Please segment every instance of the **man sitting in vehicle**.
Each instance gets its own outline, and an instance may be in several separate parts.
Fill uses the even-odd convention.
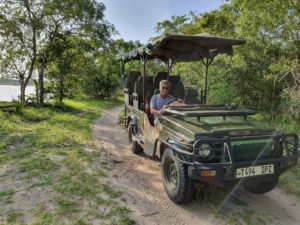
[[[171,95],[169,95],[169,91],[171,87],[171,83],[167,80],[161,80],[159,84],[159,87],[160,93],[155,95],[151,98],[150,105],[150,111],[153,115],[154,113],[154,118],[156,118],[163,113],[164,109],[168,107],[168,104],[175,102],[179,103],[183,103],[183,100],[179,98],[178,98],[177,102],[176,99]]]

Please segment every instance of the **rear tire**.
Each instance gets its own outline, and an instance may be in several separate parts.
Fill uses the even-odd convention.
[[[194,183],[188,176],[188,170],[187,166],[186,166],[181,163],[177,161],[172,150],[168,148],[163,153],[161,170],[163,183],[165,190],[168,196],[173,202],[178,203],[183,203],[191,201],[192,198],[195,192],[195,188]]]
[[[278,178],[279,177],[275,176],[271,179],[270,179],[263,181],[256,182],[246,181],[244,185],[245,188],[249,191],[256,194],[262,194],[271,191],[273,189],[274,189],[278,182]]]
[[[142,152],[143,149],[142,148],[137,142],[138,141],[133,141],[132,138],[132,126],[129,126],[128,129],[128,135],[129,145],[131,150],[134,154],[138,154],[138,153]]]

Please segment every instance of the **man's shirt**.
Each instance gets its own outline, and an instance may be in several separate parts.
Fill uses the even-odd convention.
[[[176,101],[176,99],[171,95],[169,95],[165,98],[167,99],[163,99],[160,94],[159,94],[152,96],[150,103],[150,108],[155,108],[153,109],[159,110],[163,108],[163,106],[174,101]],[[156,118],[159,116],[155,114],[154,113],[154,118]]]

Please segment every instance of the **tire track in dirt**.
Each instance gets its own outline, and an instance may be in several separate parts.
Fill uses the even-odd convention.
[[[231,223],[229,219],[233,219],[243,224],[247,224],[247,213],[254,212],[250,221],[254,224],[261,219],[267,224],[297,225],[300,224],[300,201],[297,197],[285,194],[281,189],[277,188],[267,194],[261,195],[255,195],[241,188],[235,192],[234,197],[245,203],[244,205],[235,204],[230,201],[224,206],[222,216],[217,218],[214,216],[214,212],[220,208],[220,206],[205,202],[198,199],[190,203],[182,205],[174,204],[167,196],[164,190],[161,178],[160,163],[149,159],[144,154],[135,155],[130,151],[128,143],[127,131],[118,124],[118,119],[122,106],[120,106],[102,112],[100,118],[93,123],[92,130],[96,145],[100,149],[102,158],[110,162],[108,166],[110,170],[108,180],[115,188],[122,191],[126,200],[126,204],[132,211],[132,218],[139,224],[147,225],[158,224],[184,224],[188,225],[205,224],[215,225]]]
[[[112,185],[123,192],[127,198],[127,206],[133,210],[133,217],[137,222],[139,224],[179,224],[188,225],[187,220],[174,206],[177,206],[168,199],[164,191],[161,180],[159,162],[148,159],[145,155],[134,155],[128,147],[128,143],[126,130],[119,125],[117,123],[118,114],[120,113],[121,107],[119,107],[102,112],[101,118],[95,122],[92,129],[96,142],[97,147],[101,149],[103,157],[109,161],[118,163],[112,163],[110,173],[111,177],[110,181]]]

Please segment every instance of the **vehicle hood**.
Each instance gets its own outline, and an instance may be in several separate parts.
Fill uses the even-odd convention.
[[[200,139],[202,137],[223,137],[227,136],[232,137],[242,136],[263,135],[271,134],[276,131],[272,128],[267,126],[258,121],[251,118],[246,119],[242,116],[232,116],[224,117],[220,116],[212,117],[201,117],[198,123],[198,119],[194,117],[165,116],[163,116],[161,122],[162,126],[166,128],[167,132],[174,133],[171,135],[181,136],[192,140],[196,139]]]

